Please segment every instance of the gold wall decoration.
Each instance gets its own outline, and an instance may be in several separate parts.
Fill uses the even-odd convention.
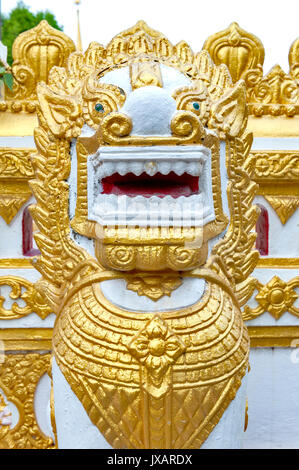
[[[241,78],[245,80],[247,91],[247,102],[249,106],[249,113],[254,116],[259,117],[268,115],[277,117],[280,116],[292,117],[299,114],[298,71],[298,39],[292,44],[289,54],[290,71],[289,75],[283,71],[279,65],[275,65],[266,76],[263,76],[264,48],[261,42],[256,36],[241,29],[237,23],[233,23],[225,30],[214,34],[205,41],[204,47],[210,54],[216,64],[223,64],[227,65],[233,80],[236,81]],[[264,126],[264,123],[257,123],[255,127]]]
[[[24,178],[28,179],[32,178],[34,174],[30,156],[35,150],[28,148],[13,148],[0,147],[0,176],[1,180],[5,178]]]
[[[298,184],[299,180],[299,152],[291,150],[270,150],[264,151],[256,150],[250,152],[248,163],[251,162],[253,171],[252,176],[259,184],[267,180],[283,181],[285,182],[291,180]]]
[[[277,321],[286,311],[297,317],[299,316],[299,309],[294,306],[294,303],[298,297],[298,295],[294,289],[299,286],[299,276],[287,282],[281,280],[278,276],[274,276],[269,282],[264,285],[256,280],[255,286],[258,292],[254,299],[258,302],[257,308],[252,308],[247,305],[244,308],[244,314],[243,316],[244,320],[250,320],[255,318],[268,311]]]
[[[31,191],[28,184],[29,179],[33,177],[33,169],[30,156],[34,149],[26,148],[12,148],[2,147],[0,150],[0,217],[1,215],[8,225],[31,196]]]
[[[34,408],[34,398],[36,387],[42,375],[46,373],[50,363],[50,354],[45,354],[30,353],[26,354],[6,354],[4,364],[0,365],[0,387],[3,391],[8,401],[12,402],[16,406],[19,413],[19,420],[16,426],[12,429],[6,430],[0,441],[0,449],[52,449],[55,447],[52,439],[44,434],[39,427],[36,418]]]
[[[224,63],[228,68],[234,83],[241,78],[254,82],[262,75],[262,69],[265,53],[264,48],[260,40],[255,36],[240,28],[238,24],[234,22],[225,30],[215,34],[208,38],[202,47],[208,51],[214,63],[218,65]]]
[[[288,55],[290,68],[290,73],[297,81],[299,77],[299,38],[297,38],[292,44],[289,51],[289,57]]]
[[[10,327],[0,329],[0,339],[4,344],[4,348],[6,352],[29,351],[43,351],[50,352],[52,348],[52,328],[8,328]]]
[[[33,157],[35,179],[30,183],[37,201],[31,212],[40,231],[35,238],[41,254],[35,265],[42,275],[35,288],[43,293],[50,307],[58,315],[53,334],[53,352],[61,370],[91,419],[114,448],[198,448],[208,436],[237,392],[248,366],[249,340],[239,308],[251,294],[251,280],[247,278],[258,260],[258,253],[252,250],[255,239],[252,229],[257,218],[257,209],[251,205],[257,188],[244,168],[253,137],[246,132],[246,108],[244,83],[233,84],[225,66],[214,66],[206,50],[194,55],[187,43],[182,42],[174,46],[162,35],[140,22],[133,27],[115,37],[105,48],[93,42],[84,54],[76,52],[70,55],[66,68],[53,68],[47,84],[38,84],[39,112],[39,126],[34,133],[38,154]],[[98,243],[96,260],[71,238],[68,204],[69,188],[67,181],[70,171],[70,141],[77,138],[78,166],[77,210],[71,228],[86,236],[98,237],[94,223],[86,219],[86,174],[87,157],[101,145],[163,145],[193,143],[212,148],[213,195],[216,220],[207,228],[201,256],[184,247],[181,233],[179,246],[173,246],[168,255],[169,272],[157,262],[154,273],[149,273],[148,255],[159,251],[164,232],[159,227],[154,238],[153,231],[134,228],[138,236],[131,237],[122,230],[114,240],[110,229],[105,231],[104,250]],[[95,74],[98,79],[110,70],[120,67],[128,67],[139,62],[163,64],[181,71],[196,85],[195,94],[205,87],[204,93],[210,104],[207,126],[216,132],[208,135],[197,113],[187,110],[188,100],[182,100],[171,126],[172,135],[166,138],[153,136],[145,137],[131,135],[132,126],[130,118],[116,109],[99,119],[97,132],[93,138],[78,138],[85,119],[92,119],[86,103],[85,88]],[[203,299],[191,307],[170,312],[134,313],[115,307],[101,294],[100,283],[105,280],[123,278],[129,287],[156,300],[160,295],[160,291],[147,288],[158,274],[166,294],[179,285],[179,271],[189,268],[188,275],[204,279],[207,287]],[[228,178],[231,182],[228,188],[230,222],[223,214],[220,186],[219,157],[219,139],[225,139]],[[224,230],[228,223],[226,235],[214,246],[212,256],[206,261],[206,241]],[[109,100],[119,108],[118,91],[109,88]],[[134,262],[137,243],[142,246],[139,265]],[[102,92],[99,81],[94,93]],[[171,271],[174,275],[170,282],[166,275]],[[170,236],[176,241],[176,231]],[[91,93],[87,100],[94,101]]]
[[[265,198],[269,203],[277,214],[282,224],[285,224],[294,213],[299,206],[299,196],[265,196]]]
[[[275,211],[280,219],[282,224],[285,224],[294,213],[299,205],[299,151],[277,150],[273,150],[261,151],[257,150],[251,152],[245,165],[250,165],[252,169],[251,177],[259,184],[258,194],[263,195]]]
[[[19,101],[26,100],[31,101],[36,99],[36,87],[38,82],[42,80],[47,82],[49,71],[55,66],[64,66],[70,53],[75,51],[75,46],[72,40],[60,31],[50,26],[46,20],[42,20],[38,26],[19,35],[13,43],[13,60],[12,71],[14,79],[14,86],[11,94],[7,93],[9,100]],[[30,107],[30,103],[25,105]]]
[[[277,258],[264,257],[260,258],[257,264],[257,268],[284,268],[295,269],[299,268],[299,258],[291,258],[287,257],[283,258]]]
[[[250,337],[250,343],[252,348],[272,348],[276,347],[289,348],[298,347],[299,330],[299,326],[247,326]]]
[[[10,223],[19,211],[24,204],[28,201],[31,196],[31,192],[28,191],[27,193],[15,194],[0,194],[0,216],[4,219],[7,224],[11,224]]]
[[[40,318],[44,319],[52,312],[48,305],[45,302],[42,296],[35,288],[33,283],[23,278],[14,276],[0,276],[0,292],[1,294],[1,286],[6,286],[11,288],[9,298],[15,300],[20,299],[24,301],[27,305],[20,307],[17,302],[13,302],[11,308],[4,308],[5,296],[0,295],[0,320],[6,320],[20,318],[25,316],[33,312],[37,314]]]
[[[0,269],[13,269],[26,268],[33,269],[33,266],[31,261],[32,259],[31,257],[28,257],[24,258],[0,258]]]
[[[161,273],[144,275],[145,274],[138,274],[127,277],[127,289],[131,290],[138,293],[138,295],[144,295],[153,300],[157,300],[166,295],[170,296],[172,291],[179,287],[182,283],[182,278],[178,274],[171,272],[161,275]]]

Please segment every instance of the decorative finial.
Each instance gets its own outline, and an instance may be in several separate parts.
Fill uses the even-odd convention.
[[[81,52],[83,51],[82,44],[81,36],[80,25],[79,7],[81,3],[81,0],[75,0],[75,5],[77,5],[78,6],[77,11],[77,51]]]

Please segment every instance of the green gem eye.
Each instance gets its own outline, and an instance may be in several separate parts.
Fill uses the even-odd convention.
[[[104,108],[102,104],[101,103],[97,103],[95,106],[95,110],[98,112],[102,112],[100,113],[104,112]]]
[[[200,106],[198,102],[193,102],[193,107],[195,110],[199,110],[200,108]]]

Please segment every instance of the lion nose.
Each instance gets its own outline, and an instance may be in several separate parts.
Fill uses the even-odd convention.
[[[170,126],[171,120],[176,110],[176,102],[166,91],[161,88],[154,86],[146,86],[134,90],[128,97],[121,111],[129,116],[132,120],[133,128],[131,134],[144,136],[151,135],[170,135],[171,133]]]

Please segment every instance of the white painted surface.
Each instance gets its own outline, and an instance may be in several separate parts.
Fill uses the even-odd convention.
[[[243,447],[255,449],[299,449],[299,433],[298,429],[299,409],[299,357],[298,350],[287,348],[257,348],[251,350],[250,357],[251,370],[248,376],[248,412],[249,418],[247,431],[244,435]],[[297,359],[297,364],[291,360]]]
[[[40,379],[38,383],[35,391],[34,402],[34,408],[37,421],[38,424],[43,433],[47,436],[51,436],[55,440],[51,424],[50,405],[51,381],[49,376],[46,372]]]
[[[164,89],[154,86],[147,86],[136,89],[128,95],[124,105],[120,111],[125,114],[131,117],[133,126],[131,134],[134,135],[171,135],[170,125],[172,117],[176,111],[176,102]]]
[[[52,364],[52,372],[54,391],[55,413],[58,445],[59,449],[112,449],[96,427],[91,422],[83,406],[71,389],[68,383],[61,372],[54,358]]]
[[[201,279],[183,278],[183,284],[173,292],[170,297],[164,296],[158,300],[156,302],[144,296],[140,296],[135,292],[126,289],[126,281],[121,279],[105,281],[101,283],[101,288],[103,293],[107,299],[117,306],[128,310],[137,312],[139,311],[156,312],[166,310],[172,310],[180,308],[184,306],[189,306],[199,301],[203,294],[205,285],[205,281]]]
[[[35,200],[32,196],[20,209],[9,225],[6,223],[2,217],[0,217],[0,258],[24,258],[22,251],[22,222],[23,212],[26,207],[35,202]]]
[[[255,137],[252,146],[252,150],[299,150],[299,138],[291,137]]]
[[[268,257],[280,257],[284,258],[291,257],[299,257],[299,210],[297,209],[293,215],[288,220],[284,225],[282,223],[273,208],[263,196],[256,196],[254,200],[254,204],[260,204],[267,209],[269,218],[269,250]]]
[[[34,138],[33,136],[14,136],[10,137],[0,136],[0,147],[19,148],[25,148],[36,149],[35,145]]]
[[[202,446],[201,449],[241,449],[243,444],[245,417],[245,412],[247,392],[247,374],[246,374],[238,391],[234,400],[230,404],[223,414],[217,426],[215,427]]]

